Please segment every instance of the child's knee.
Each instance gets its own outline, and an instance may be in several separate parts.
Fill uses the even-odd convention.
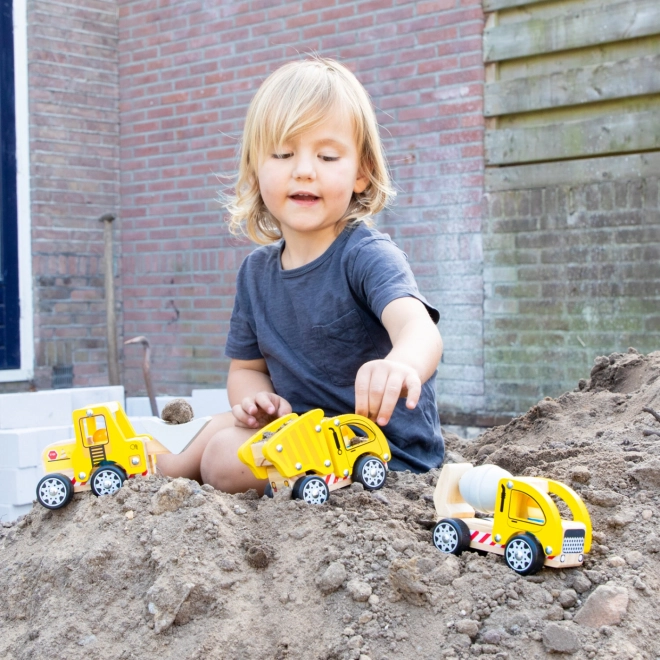
[[[237,454],[238,448],[243,441],[243,435],[249,437],[252,432],[242,433],[242,429],[230,428],[216,433],[209,441],[203,453],[200,467],[201,475],[203,482],[212,486],[218,490],[231,493],[243,491],[252,486],[250,478],[254,478],[249,468],[240,461]]]

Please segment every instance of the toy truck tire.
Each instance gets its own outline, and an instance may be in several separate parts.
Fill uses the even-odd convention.
[[[370,455],[366,455],[359,458],[354,465],[353,476],[353,481],[361,483],[366,490],[376,490],[382,488],[386,479],[386,468],[383,462],[377,457]]]
[[[43,477],[38,483],[36,490],[36,497],[38,502],[43,506],[48,509],[54,510],[62,508],[71,502],[74,494],[73,486],[69,478],[64,475],[57,473],[52,473]]]
[[[542,568],[545,560],[545,556],[542,546],[536,537],[530,533],[521,533],[515,535],[509,539],[505,547],[504,557],[507,565],[514,571],[523,576],[535,574]]]
[[[113,465],[101,465],[92,475],[90,482],[91,490],[97,497],[105,495],[110,495],[115,493],[120,490],[126,478],[124,471],[120,467]]]
[[[433,529],[433,542],[437,549],[444,553],[458,555],[469,548],[471,538],[469,528],[463,520],[456,518],[447,518],[439,521]]]
[[[320,477],[314,476],[308,476],[298,480],[295,485],[293,495],[297,498],[302,500],[309,504],[323,504],[329,499],[329,490],[325,482]]]

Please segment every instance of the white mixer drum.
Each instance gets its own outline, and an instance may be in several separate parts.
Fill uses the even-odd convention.
[[[464,500],[477,511],[484,513],[493,513],[497,496],[497,486],[500,479],[505,478],[511,478],[512,476],[509,472],[495,465],[483,465],[471,469],[464,473],[459,482],[459,491]]]

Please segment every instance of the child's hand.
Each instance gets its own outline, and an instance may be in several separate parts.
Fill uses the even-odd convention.
[[[380,426],[384,426],[388,423],[399,398],[406,396],[406,407],[413,410],[418,402],[421,392],[422,383],[416,370],[404,363],[382,359],[368,362],[361,366],[357,374],[355,386],[356,404],[356,413],[367,417],[374,421]]]
[[[232,411],[235,418],[235,426],[258,429],[262,427],[281,416],[286,415],[292,412],[291,405],[283,398],[272,392],[263,391],[252,397],[247,397],[243,399],[241,403],[233,406]]]

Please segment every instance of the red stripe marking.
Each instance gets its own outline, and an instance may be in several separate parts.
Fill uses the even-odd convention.
[[[482,538],[476,542],[483,543],[491,536],[489,533],[485,533]]]
[[[478,531],[473,531],[471,535],[471,540],[474,540],[475,538],[479,533]]]

